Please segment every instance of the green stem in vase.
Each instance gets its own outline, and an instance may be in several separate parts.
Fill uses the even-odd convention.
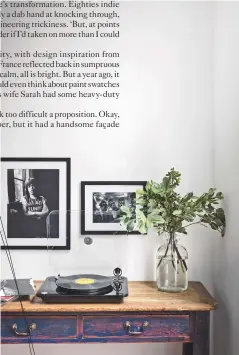
[[[180,253],[175,242],[176,241],[173,241],[175,250],[179,259],[179,260],[181,264],[181,267],[183,263],[185,270],[187,270],[187,266],[185,260],[182,258]],[[182,268],[183,270],[183,267]]]
[[[185,261],[182,257],[179,251],[175,241],[175,237],[174,234],[170,234],[170,237],[164,254],[160,259],[158,263],[157,268],[159,267],[163,259],[167,257],[168,252],[170,244],[171,244],[171,255],[173,268],[176,270],[175,263],[174,264],[174,259],[173,255],[174,251],[176,252],[177,256],[182,268],[183,272],[186,272],[187,270],[187,265]]]

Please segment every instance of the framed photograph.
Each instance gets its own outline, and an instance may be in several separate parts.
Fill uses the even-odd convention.
[[[70,223],[68,211],[70,210],[70,158],[1,158],[1,235],[4,229],[4,241],[1,237],[1,249],[45,249],[49,248],[58,249],[70,249]]]
[[[81,234],[128,234],[124,227],[120,225],[119,213],[120,207],[124,205],[131,206],[135,204],[136,190],[145,188],[146,182],[140,181],[137,182],[129,181],[118,182],[114,181],[99,182],[91,181],[83,181],[81,184]],[[135,231],[130,234],[139,234],[139,232]]]

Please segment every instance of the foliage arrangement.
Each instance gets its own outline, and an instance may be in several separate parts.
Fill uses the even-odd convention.
[[[121,224],[126,228],[128,232],[136,230],[142,234],[146,234],[150,228],[154,228],[158,235],[166,232],[170,235],[169,243],[173,242],[176,252],[178,251],[176,247],[174,237],[176,233],[187,234],[187,228],[193,224],[199,224],[205,226],[209,226],[223,235],[225,228],[225,217],[224,210],[216,205],[224,198],[222,192],[217,192],[215,188],[211,188],[205,193],[199,196],[195,196],[193,192],[187,193],[184,197],[175,191],[181,180],[181,174],[172,168],[163,179],[161,183],[150,181],[147,182],[144,190],[137,190],[135,202],[134,206],[129,207],[125,206],[121,206]]]
[[[204,193],[198,197],[191,192],[182,196],[174,190],[179,186],[181,178],[181,174],[172,168],[163,179],[161,183],[157,183],[153,181],[146,182],[145,190],[137,190],[135,203],[132,207],[121,206],[121,224],[125,226],[128,231],[138,230],[142,234],[147,233],[149,228],[154,228],[159,235],[166,231],[169,235],[177,233],[187,234],[187,227],[193,224],[209,225],[212,229],[223,233],[225,228],[225,216],[223,208],[215,208],[223,198],[222,192],[216,192],[216,188],[210,188],[207,193]]]

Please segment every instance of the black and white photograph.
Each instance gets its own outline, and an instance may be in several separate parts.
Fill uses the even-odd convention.
[[[121,206],[125,206],[133,208],[136,196],[136,192],[108,192],[104,193],[98,192],[93,192],[93,202],[92,200],[93,207],[93,223],[120,223],[120,210]]]
[[[126,206],[132,209],[135,208],[136,191],[139,189],[144,189],[146,183],[141,181],[137,182],[128,181],[126,182],[114,182],[110,181],[106,182],[91,182],[81,182],[81,234],[124,234],[129,233],[120,225],[120,210],[121,206]],[[135,231],[130,234],[137,233],[139,232]]]
[[[20,249],[45,249],[53,246],[57,249],[67,249],[69,246],[69,223],[66,211],[69,210],[70,193],[69,188],[69,160],[60,158],[52,159],[45,158],[37,159],[28,158],[23,159],[15,158],[2,158],[1,161],[1,200],[2,220],[6,238],[5,242],[2,241],[2,248],[6,248],[7,244],[9,248]]]

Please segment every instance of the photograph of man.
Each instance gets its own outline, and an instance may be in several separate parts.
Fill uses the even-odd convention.
[[[55,169],[51,170],[47,169],[15,169],[8,169],[8,197],[9,201],[8,206],[8,238],[47,238],[47,217],[52,210],[59,210],[59,170]],[[56,231],[55,235],[58,235],[58,221],[54,220],[56,225],[54,229]]]

